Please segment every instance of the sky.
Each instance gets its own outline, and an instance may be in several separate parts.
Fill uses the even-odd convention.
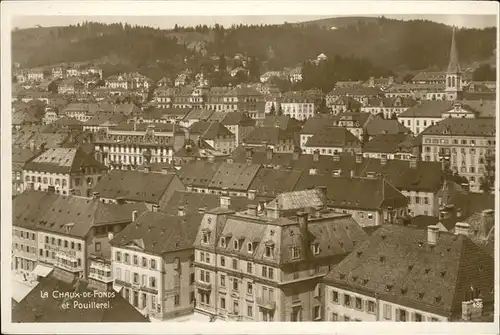
[[[12,26],[21,29],[33,27],[39,25],[43,27],[52,26],[67,26],[71,24],[75,25],[84,21],[90,21],[106,23],[125,22],[134,25],[143,25],[167,29],[173,28],[175,24],[183,26],[193,26],[201,24],[212,25],[216,23],[227,27],[233,24],[281,24],[285,22],[289,23],[313,20],[332,17],[339,17],[339,15],[331,15],[321,16],[305,15],[301,16],[297,15],[257,15],[237,16],[233,15],[221,16],[55,16],[16,16],[12,18]],[[497,18],[493,15],[432,15],[428,14],[422,15],[410,14],[412,15],[384,15],[384,17],[405,20],[424,19],[459,27],[474,28],[483,28],[497,25]],[[347,16],[356,16],[375,17],[381,15],[353,15]]]

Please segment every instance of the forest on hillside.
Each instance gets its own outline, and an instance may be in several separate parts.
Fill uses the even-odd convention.
[[[176,27],[170,30],[124,24],[106,24],[87,22],[67,27],[37,28],[13,31],[13,59],[24,66],[31,67],[67,62],[98,60],[102,63],[107,75],[122,69],[143,71],[145,75],[160,77],[170,75],[188,67],[194,69],[211,67],[217,64],[219,55],[226,55],[230,67],[233,55],[240,53],[256,60],[260,72],[302,65],[306,59],[315,59],[318,54],[323,53],[333,60],[326,71],[333,71],[332,64],[350,64],[356,71],[348,76],[363,79],[372,74],[430,69],[443,69],[448,61],[452,27],[424,20],[404,21],[382,18],[365,20],[360,19],[338,29],[332,30],[316,24],[249,25],[236,25],[226,28],[219,26]],[[496,28],[480,29],[459,29],[456,34],[457,44],[461,63],[470,64],[491,58],[496,47]],[[196,50],[190,47],[193,42],[199,42],[200,46]],[[338,74],[338,78],[344,78],[343,74]]]

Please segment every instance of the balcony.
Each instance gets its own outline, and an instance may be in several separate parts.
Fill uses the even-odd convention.
[[[275,310],[276,308],[276,301],[271,301],[270,299],[261,297],[257,297],[257,305],[260,307],[270,310]]]
[[[89,278],[91,278],[104,282],[112,282],[113,280],[111,276],[108,276],[100,275],[96,273],[89,273]]]
[[[196,280],[198,281],[195,281],[195,287],[196,287],[203,290],[207,291],[211,291],[212,287],[212,284],[210,283],[200,281]]]

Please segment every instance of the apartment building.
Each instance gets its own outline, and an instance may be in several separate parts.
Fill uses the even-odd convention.
[[[396,225],[388,225],[380,228],[371,235],[368,240],[357,248],[324,277],[325,289],[325,308],[324,321],[444,322],[448,321],[467,320],[493,308],[494,270],[493,258],[472,242],[466,235],[466,231],[458,231],[454,234],[439,231],[439,227],[431,226],[426,230]]]
[[[86,153],[80,148],[55,148],[47,150],[38,156],[28,161],[24,166],[22,172],[24,180],[24,185],[23,189],[29,189],[49,192],[53,192],[64,195],[72,194],[77,195],[90,196],[96,184],[106,172],[107,168],[101,163]]]
[[[440,161],[443,159],[448,160],[451,170],[468,179],[470,184],[470,190],[474,192],[480,191],[480,187],[482,180],[485,176],[494,177],[495,153],[496,135],[494,118],[448,118],[426,129],[422,134],[422,160],[427,161]]]
[[[111,241],[112,247],[112,270],[114,282],[114,288],[132,305],[143,314],[158,320],[165,320],[192,313],[195,299],[193,288],[194,278],[193,255],[193,243],[199,227],[203,214],[183,215],[169,215],[158,212],[146,212],[137,218]]]
[[[321,129],[308,139],[303,148],[303,152],[307,154],[313,154],[316,152],[322,155],[327,155],[332,156],[338,153],[344,152],[361,153],[362,148],[361,141],[347,129],[343,127],[335,127],[325,127]]]
[[[194,243],[195,253],[195,283],[196,311],[211,316],[212,320],[277,322],[286,321],[312,321],[321,319],[322,311],[322,292],[319,285],[320,280],[332,265],[336,264],[358,244],[366,238],[366,234],[349,215],[334,214],[328,211],[316,212],[310,215],[306,212],[298,211],[298,207],[309,206],[310,191],[288,197],[284,207],[272,206],[263,211],[259,211],[256,205],[249,205],[248,210],[240,213],[221,208],[207,211],[204,216]]]
[[[308,91],[292,91],[284,93],[281,102],[281,109],[284,115],[286,115],[301,121],[306,120],[313,117],[317,114],[321,101],[323,98],[323,94],[319,92],[314,90]]]

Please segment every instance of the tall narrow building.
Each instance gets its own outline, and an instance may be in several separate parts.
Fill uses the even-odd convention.
[[[462,90],[462,76],[460,67],[458,59],[458,53],[456,45],[455,34],[455,28],[454,26],[452,35],[452,39],[449,62],[446,74],[446,84],[445,91],[447,100],[452,101],[457,100],[461,94]]]

